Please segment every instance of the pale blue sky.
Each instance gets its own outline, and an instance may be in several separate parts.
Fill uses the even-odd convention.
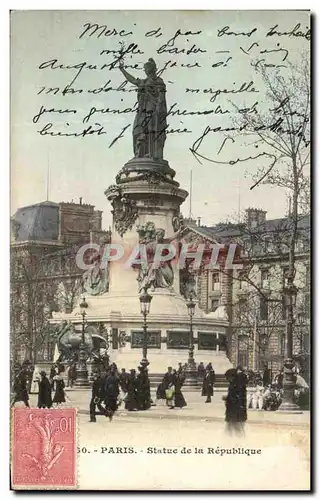
[[[109,29],[134,31],[134,35],[122,38],[126,44],[137,43],[143,55],[126,56],[125,62],[132,64],[144,62],[152,56],[160,69],[169,61],[182,64],[198,62],[201,68],[169,68],[161,75],[167,86],[167,108],[176,102],[179,109],[196,110],[214,109],[219,105],[224,109],[231,109],[230,98],[239,106],[251,106],[255,100],[263,101],[263,89],[250,63],[258,58],[267,57],[259,55],[260,50],[275,50],[280,47],[288,49],[290,60],[298,62],[302,50],[308,49],[308,42],[302,37],[264,37],[269,29],[277,24],[279,32],[289,31],[299,22],[303,32],[309,24],[309,12],[279,11],[196,11],[22,11],[11,14],[11,144],[12,212],[21,206],[46,200],[47,165],[50,164],[50,199],[55,202],[75,200],[82,196],[84,202],[93,204],[104,213],[104,227],[111,223],[110,206],[103,192],[113,182],[118,171],[133,156],[131,129],[109,150],[109,144],[123,127],[133,122],[134,114],[113,115],[109,114],[96,114],[91,123],[97,122],[104,126],[107,135],[74,138],[41,136],[37,133],[46,123],[53,122],[55,130],[66,131],[65,122],[70,124],[69,130],[79,132],[88,125],[83,125],[82,120],[91,108],[126,108],[134,105],[135,93],[110,92],[98,95],[88,94],[85,90],[99,87],[109,80],[112,87],[117,87],[124,79],[118,70],[83,70],[73,87],[85,89],[81,95],[37,95],[42,86],[63,87],[71,81],[78,70],[38,69],[40,64],[54,58],[64,65],[85,62],[98,65],[112,61],[112,56],[99,56],[101,50],[118,50],[120,36],[79,37],[86,22],[105,24]],[[245,170],[254,172],[259,165],[256,161],[232,166],[207,163],[199,164],[188,149],[207,127],[230,126],[230,115],[211,114],[206,116],[170,117],[170,128],[190,128],[191,134],[172,134],[167,137],[164,156],[177,173],[177,179],[183,188],[189,190],[189,179],[191,168],[193,172],[192,211],[194,216],[202,216],[202,222],[210,225],[237,213],[239,185],[241,194],[241,211],[250,205],[266,209],[270,218],[282,216],[287,208],[285,194],[279,189],[264,187],[250,191],[250,180],[244,177]],[[178,31],[202,31],[201,35],[178,37],[175,46],[187,50],[193,44],[208,51],[202,54],[157,54],[157,49]],[[235,89],[252,80],[259,93],[228,94],[220,96],[212,103],[208,93],[186,93],[186,88]],[[215,158],[223,139],[222,134],[211,134],[202,145],[201,153]],[[247,150],[241,142],[227,145],[220,155],[222,161],[248,156]],[[77,113],[41,117],[35,125],[32,120],[42,105],[49,109],[76,109]],[[251,36],[217,36],[217,30],[229,25],[230,31],[249,33],[253,28],[258,28]],[[280,64],[284,51],[267,55],[269,62]],[[162,37],[145,37],[145,32],[161,27]],[[189,200],[181,207],[184,214],[189,215]],[[134,76],[143,77],[143,72],[129,69]],[[224,62],[218,67],[211,66],[220,61]]]

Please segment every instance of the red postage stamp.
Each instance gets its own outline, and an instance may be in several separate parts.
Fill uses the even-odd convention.
[[[76,409],[71,408],[55,409],[40,409],[14,408],[13,413],[12,450],[12,489],[76,489],[76,444],[77,430]]]

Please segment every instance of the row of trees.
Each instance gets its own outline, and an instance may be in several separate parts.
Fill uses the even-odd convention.
[[[30,243],[23,246],[13,246],[11,254],[11,348],[13,359],[18,357],[21,350],[22,356],[34,362],[37,360],[37,356],[41,358],[50,358],[52,345],[55,337],[55,329],[48,323],[53,311],[60,311],[71,312],[79,300],[82,290],[82,274],[75,264],[75,258],[77,247],[53,251],[49,248]]]
[[[238,243],[244,246],[243,259],[245,266],[244,271],[232,278],[248,284],[247,293],[243,295],[239,294],[238,307],[238,334],[245,330],[246,336],[240,336],[240,347],[246,342],[252,346],[254,351],[265,358],[272,339],[282,334],[281,325],[285,323],[287,332],[283,339],[282,356],[290,356],[298,350],[301,356],[308,356],[310,348],[305,338],[309,339],[309,275],[310,269],[308,264],[310,244],[310,65],[310,53],[302,53],[299,65],[286,62],[286,68],[269,68],[265,66],[256,66],[257,76],[260,80],[264,91],[264,105],[261,112],[236,114],[235,120],[245,144],[262,154],[257,162],[263,158],[268,160],[266,165],[258,167],[250,176],[252,180],[251,189],[258,189],[262,185],[281,188],[287,198],[289,210],[286,218],[275,221],[273,227],[266,225],[262,219],[254,225],[247,219],[239,228],[241,235]],[[272,270],[273,276],[266,280],[260,279],[264,272],[259,263],[259,256],[269,259],[269,266]],[[298,289],[297,303],[292,292],[297,285]],[[288,345],[293,338],[296,345]],[[271,286],[263,286],[267,280]],[[282,265],[275,266],[276,261]],[[222,225],[222,231],[227,228]]]

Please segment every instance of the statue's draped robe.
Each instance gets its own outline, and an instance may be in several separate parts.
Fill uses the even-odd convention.
[[[152,76],[143,80],[137,79],[138,93],[138,107],[133,127],[133,142],[135,155],[140,157],[147,156],[158,159],[163,159],[163,151],[166,135],[167,119],[167,111],[165,94],[166,90],[165,84],[161,78],[156,76]]]
[[[147,264],[147,268],[142,270],[142,274],[143,278],[140,284],[140,291],[146,286],[150,285],[154,288],[169,288],[173,285],[174,277],[174,273],[172,267],[171,261],[161,261],[158,268],[153,268],[154,258],[156,251],[158,243],[168,243],[170,240],[164,240],[160,242],[156,240],[157,241],[152,241],[145,244],[146,248]],[[163,255],[167,254],[169,250],[163,249]]]

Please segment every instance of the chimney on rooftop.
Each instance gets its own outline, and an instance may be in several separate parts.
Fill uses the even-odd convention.
[[[265,223],[266,219],[266,216],[267,212],[261,209],[253,208],[249,208],[245,210],[246,214],[246,220],[247,226],[251,229],[258,228],[256,227],[260,226]]]

